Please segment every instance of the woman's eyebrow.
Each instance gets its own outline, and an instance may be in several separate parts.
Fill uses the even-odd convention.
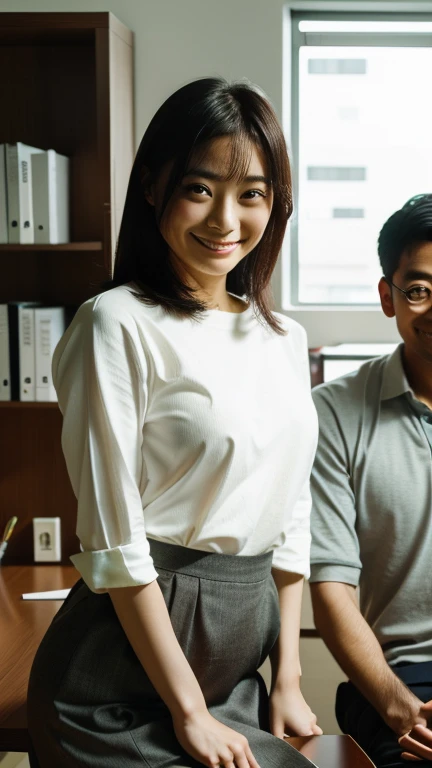
[[[192,176],[196,176],[210,180],[217,181],[225,181],[225,177],[212,171],[202,168],[197,167],[188,169],[184,175],[184,178]],[[251,175],[243,178],[242,182],[254,183],[255,182],[262,182],[268,185],[271,183],[269,178],[261,175]]]

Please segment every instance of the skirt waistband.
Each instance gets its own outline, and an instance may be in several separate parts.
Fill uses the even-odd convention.
[[[201,578],[226,582],[239,582],[252,583],[262,581],[268,577],[271,572],[273,552],[250,556],[232,555],[207,552],[178,545],[171,544],[148,538],[151,554],[156,568],[178,572]]]

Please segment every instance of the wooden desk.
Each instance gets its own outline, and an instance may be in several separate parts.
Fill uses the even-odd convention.
[[[349,736],[345,735],[322,735],[324,736],[302,737],[292,737],[285,739],[319,768],[374,768],[374,765],[353,739]]]
[[[0,570],[0,751],[20,751],[24,752],[28,751],[26,705],[27,686],[31,665],[38,646],[53,617],[62,605],[62,601],[23,601],[20,596],[26,592],[41,591],[70,588],[79,578],[78,572],[71,566],[44,565],[24,566],[15,566],[1,565]]]

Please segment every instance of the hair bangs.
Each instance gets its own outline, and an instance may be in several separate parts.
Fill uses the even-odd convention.
[[[244,179],[247,174],[251,160],[253,149],[253,144],[250,136],[243,130],[230,135],[230,151],[227,160],[227,167],[224,176],[226,180],[240,182]]]
[[[244,179],[247,174],[251,159],[254,146],[258,146],[262,149],[261,144],[256,137],[249,134],[243,125],[239,129],[232,133],[222,133],[218,135],[213,135],[209,138],[202,140],[192,148],[188,160],[182,169],[178,169],[176,175],[176,180],[178,184],[182,176],[186,174],[189,168],[194,167],[205,167],[205,162],[209,144],[214,140],[218,138],[229,138],[229,150],[221,165],[221,176],[224,181],[235,181],[239,183]]]

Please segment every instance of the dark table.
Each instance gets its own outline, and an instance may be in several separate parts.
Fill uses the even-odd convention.
[[[0,751],[24,752],[28,751],[26,708],[26,698],[28,681],[31,665],[38,646],[52,619],[62,604],[61,600],[23,601],[21,597],[22,593],[70,588],[79,578],[78,572],[71,566],[50,565],[18,566],[0,565]]]
[[[322,735],[324,736],[302,737],[293,737],[287,738],[287,741],[320,768],[374,768],[374,765],[363,751],[351,737],[346,735]]]

